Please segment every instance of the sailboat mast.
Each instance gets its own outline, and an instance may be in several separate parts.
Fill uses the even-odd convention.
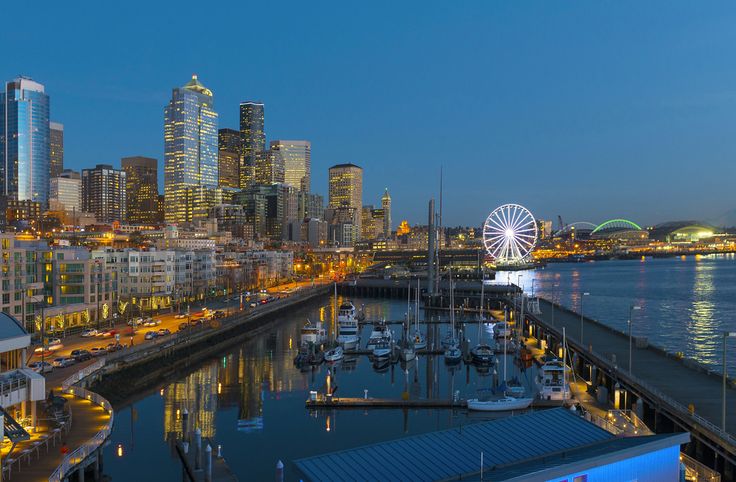
[[[508,337],[504,336],[504,368],[503,377],[504,385],[507,379],[507,338]],[[506,329],[507,325],[507,316],[508,310],[504,308],[504,329]]]
[[[339,327],[337,313],[337,284],[335,281],[334,286],[334,295],[333,318],[333,324],[334,328],[332,331],[334,339],[339,335],[338,330],[339,332]]]

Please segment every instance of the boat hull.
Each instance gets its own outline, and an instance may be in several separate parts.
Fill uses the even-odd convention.
[[[509,397],[504,399],[487,401],[483,401],[476,399],[468,399],[467,404],[469,410],[489,412],[496,412],[518,410],[522,410],[528,408],[531,404],[533,400],[532,398],[513,398]]]

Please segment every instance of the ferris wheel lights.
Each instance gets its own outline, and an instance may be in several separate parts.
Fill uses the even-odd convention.
[[[530,212],[522,206],[517,204],[505,204],[493,210],[486,220],[483,227],[483,240],[487,253],[499,263],[510,264],[524,263],[530,254],[536,243],[538,234],[538,230],[536,221]]]

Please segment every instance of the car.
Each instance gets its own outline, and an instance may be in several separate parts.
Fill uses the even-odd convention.
[[[73,358],[69,357],[56,357],[52,362],[53,367],[63,368],[74,364],[77,361]]]
[[[99,337],[105,338],[109,338],[114,336],[118,333],[117,330],[109,329],[105,330],[104,330],[97,335]]]
[[[82,331],[81,336],[86,338],[89,337],[93,337],[97,335],[97,330],[93,329],[86,329]]]
[[[157,336],[157,332],[153,331],[149,331],[144,335],[144,339],[147,340],[151,340],[155,339],[158,335]]]
[[[29,363],[28,367],[37,373],[43,374],[44,373],[48,373],[52,372],[54,367],[51,363],[38,361],[38,362]]]
[[[59,338],[50,338],[47,345],[48,350],[55,351],[60,349],[63,348],[63,344]]]
[[[90,349],[90,354],[91,352],[92,356],[100,356],[105,354],[106,353],[106,349],[102,347],[94,347]]]
[[[254,302],[252,302],[249,304],[250,308],[256,308],[257,306],[258,305]]]
[[[157,336],[162,337],[160,336],[165,336],[171,334],[171,332],[169,329],[163,328],[161,329],[159,329],[157,333]]]
[[[111,343],[106,346],[106,350],[108,353],[117,351],[122,349],[124,347],[119,343]]]
[[[88,360],[92,358],[92,354],[87,350],[81,349],[75,349],[70,353],[71,357],[75,359],[78,362],[84,361]]]
[[[187,317],[187,315],[185,314],[177,314],[173,317],[176,319],[183,319]]]

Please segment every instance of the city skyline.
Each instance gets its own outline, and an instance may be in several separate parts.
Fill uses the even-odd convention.
[[[77,170],[104,162],[118,166],[120,158],[141,155],[164,161],[160,107],[170,96],[170,89],[197,72],[216,94],[221,127],[239,128],[239,102],[259,98],[266,106],[267,139],[309,139],[312,144],[313,192],[327,194],[327,167],[349,161],[365,167],[365,192],[380,193],[387,186],[392,192],[396,218],[423,224],[427,197],[438,197],[439,167],[445,165],[444,219],[448,225],[479,225],[490,210],[505,202],[519,202],[544,219],[599,220],[625,216],[645,225],[676,219],[716,220],[736,207],[726,195],[736,150],[728,128],[736,119],[732,86],[736,72],[732,64],[734,6],[720,1],[707,6],[655,2],[637,6],[637,18],[631,18],[627,6],[570,5],[566,10],[538,3],[527,6],[468,4],[447,11],[429,3],[422,12],[412,12],[412,29],[403,28],[410,6],[402,6],[388,17],[382,9],[360,11],[361,22],[343,12],[293,4],[296,15],[312,22],[287,20],[288,43],[264,25],[253,24],[238,43],[227,27],[240,11],[216,14],[225,23],[217,34],[192,47],[186,62],[172,56],[155,41],[171,34],[173,26],[161,21],[165,12],[153,6],[144,18],[134,9],[118,12],[152,34],[133,39],[124,48],[115,41],[118,26],[87,25],[98,39],[93,46],[75,25],[92,14],[75,17],[75,9],[53,6],[39,13],[42,23],[64,17],[70,29],[59,43],[100,59],[93,72],[78,59],[54,58],[45,48],[49,37],[34,31],[33,37],[12,23],[0,35],[5,40],[24,41],[26,51],[8,52],[0,70],[4,82],[22,73],[45,85],[53,106],[53,120],[65,125],[65,167]],[[250,51],[247,82],[235,62],[220,63],[214,49],[222,45],[221,55],[246,56],[227,44],[243,45],[253,38],[273,47],[261,53]],[[452,60],[441,73],[431,59],[437,54]],[[273,55],[294,54],[294,63],[272,63]],[[251,5],[252,14],[267,18],[271,8]],[[606,182],[613,165],[621,171],[616,184]],[[505,181],[505,176],[524,177],[523,186]],[[372,33],[375,18],[382,18],[383,29]],[[328,40],[336,35],[343,39],[338,46]],[[697,165],[696,176],[682,174]],[[684,40],[697,33],[698,43]],[[392,183],[383,174],[390,168]]]

